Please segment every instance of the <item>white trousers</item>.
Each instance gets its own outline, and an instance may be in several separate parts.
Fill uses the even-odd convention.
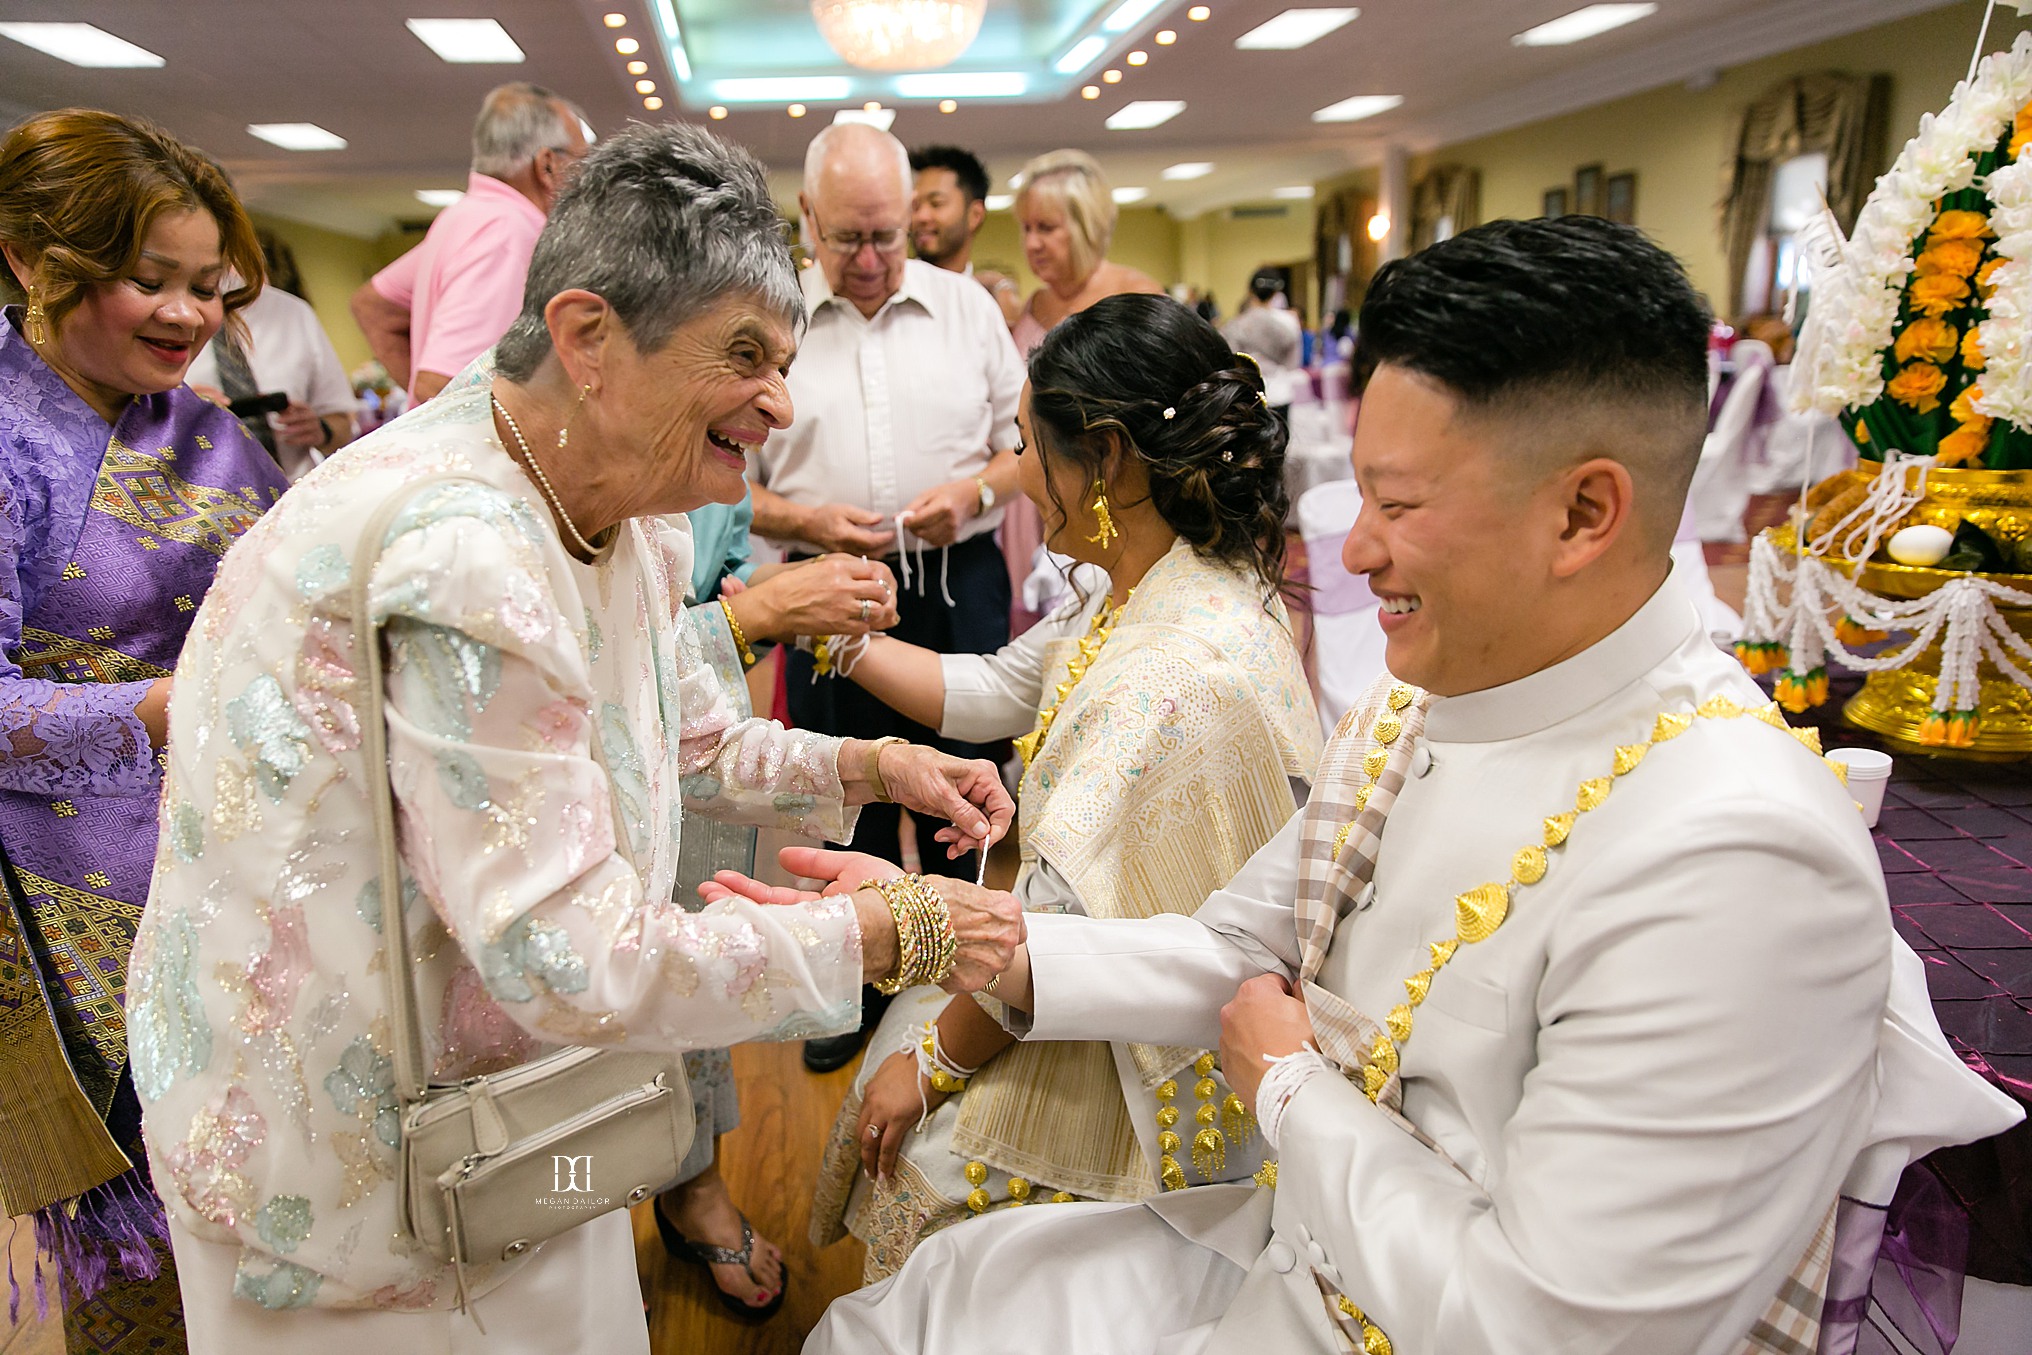
[[[545,1244],[515,1275],[472,1305],[471,1316],[452,1311],[409,1312],[310,1308],[276,1311],[231,1296],[239,1249],[198,1239],[169,1220],[191,1355],[244,1355],[265,1350],[302,1355],[557,1355],[561,1352],[596,1352],[600,1355],[648,1355],[649,1348],[628,1211],[615,1210]]]
[[[978,1355],[1201,1355],[1247,1273],[1215,1250],[1192,1243],[1141,1204],[1031,1205],[960,1223],[921,1243],[900,1273],[834,1302],[803,1347],[804,1355],[902,1355],[906,1352],[963,1352]]]

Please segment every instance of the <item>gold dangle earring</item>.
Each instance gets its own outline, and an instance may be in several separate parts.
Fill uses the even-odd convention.
[[[590,393],[591,385],[582,385],[578,400],[561,425],[557,441],[557,448],[561,452],[567,448],[568,442],[569,425],[583,406]]]
[[[38,348],[47,343],[47,313],[40,301],[35,288],[31,287],[28,294],[28,302],[24,317],[27,339],[31,346]]]
[[[1097,532],[1086,538],[1089,542],[1106,548],[1120,533],[1113,520],[1102,480],[1097,477],[1093,487],[1095,496],[1091,508],[1097,524]]]

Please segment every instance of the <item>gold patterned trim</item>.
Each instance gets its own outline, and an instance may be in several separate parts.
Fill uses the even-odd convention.
[[[67,683],[117,683],[150,680],[172,676],[170,671],[103,645],[31,627],[23,627],[21,644],[14,656],[25,677]]]
[[[235,540],[253,524],[267,507],[253,488],[238,491],[193,484],[167,468],[168,455],[142,453],[115,439],[110,441],[95,487],[90,506],[130,525],[222,557]]]

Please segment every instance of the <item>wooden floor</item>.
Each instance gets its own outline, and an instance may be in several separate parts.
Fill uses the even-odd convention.
[[[742,1320],[723,1309],[706,1269],[671,1259],[661,1245],[647,1206],[636,1209],[634,1220],[639,1271],[650,1305],[651,1350],[661,1355],[793,1355],[832,1298],[860,1286],[862,1245],[851,1238],[818,1252],[809,1246],[807,1233],[820,1149],[854,1076],[857,1062],[826,1076],[812,1075],[802,1065],[800,1043],[737,1046],[732,1056],[740,1095],[741,1126],[722,1141],[722,1170],[735,1203],[747,1214],[755,1230],[782,1248],[789,1280],[786,1302],[775,1318],[755,1325]]]

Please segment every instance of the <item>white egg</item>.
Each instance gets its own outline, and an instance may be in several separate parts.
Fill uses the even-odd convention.
[[[1953,542],[1953,534],[1944,528],[1931,525],[1915,525],[1903,529],[1894,534],[1887,544],[1887,549],[1893,561],[1910,566],[1930,567],[1936,564],[1948,554]]]

